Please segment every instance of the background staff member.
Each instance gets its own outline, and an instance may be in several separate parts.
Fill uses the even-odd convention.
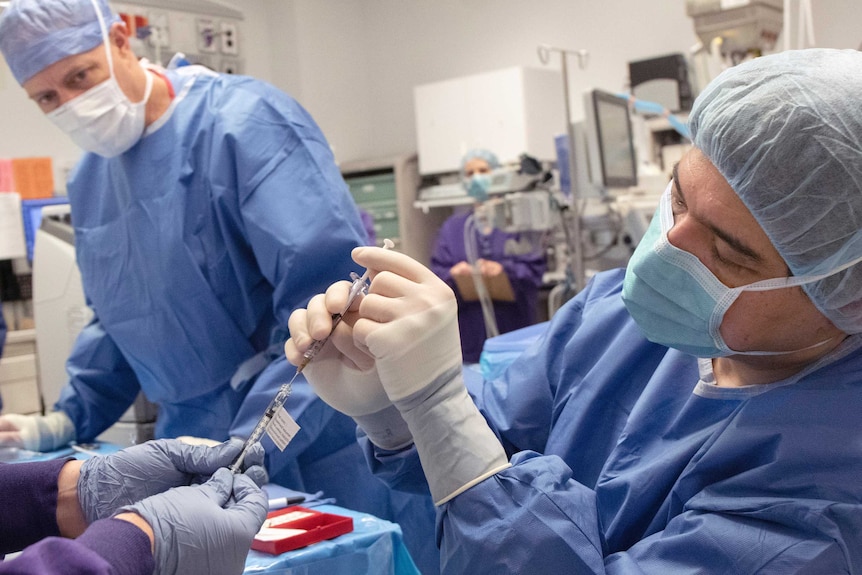
[[[500,334],[535,324],[538,292],[546,266],[543,251],[534,247],[524,250],[520,235],[492,228],[486,222],[476,221],[475,237],[478,248],[477,266],[486,284],[507,285],[506,295],[498,299],[493,298],[495,291],[491,290],[495,318]],[[465,246],[465,228],[468,218],[476,212],[471,211],[451,215],[441,226],[431,258],[431,269],[454,290],[458,298],[458,320],[464,361],[475,364],[479,361],[484,342],[487,337],[481,304],[475,296],[471,267]],[[466,153],[462,161],[462,177],[468,193],[478,206],[487,200],[491,170],[501,167],[498,160],[489,150],[477,149]],[[472,287],[473,295],[466,298],[459,286]]]

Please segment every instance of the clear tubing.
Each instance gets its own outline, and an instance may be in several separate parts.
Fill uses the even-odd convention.
[[[482,277],[478,265],[478,250],[476,236],[479,232],[476,228],[474,215],[472,214],[465,220],[464,229],[464,234],[465,252],[471,268],[471,275],[476,289],[483,315],[486,331],[486,339],[500,335],[495,315],[493,304]]]

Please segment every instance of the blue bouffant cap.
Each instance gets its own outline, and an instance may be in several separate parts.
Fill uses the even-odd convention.
[[[92,50],[104,41],[100,24],[96,11],[97,5],[105,22],[106,32],[119,18],[112,13],[106,0],[12,0],[11,4],[0,14],[0,49],[16,80],[20,85],[50,65],[64,58]]]
[[[491,169],[495,169],[500,167],[499,161],[496,155],[492,152],[485,149],[477,148],[469,151],[463,156],[461,164],[461,173],[464,174],[465,167],[468,162],[473,159],[481,159],[486,161]]]
[[[795,276],[831,275],[802,287],[817,307],[835,326],[848,333],[862,333],[862,152],[862,52],[852,50],[813,49],[789,51],[761,57],[728,69],[715,78],[698,97],[689,116],[693,143],[714,164],[758,222]]]

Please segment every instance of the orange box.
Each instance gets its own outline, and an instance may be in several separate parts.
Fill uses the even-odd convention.
[[[334,538],[340,535],[353,531],[353,521],[352,517],[320,512],[299,506],[295,506],[275,511],[269,513],[263,526],[252,542],[252,549],[276,555],[292,550],[307,546],[313,543]]]
[[[18,193],[22,199],[34,199],[51,198],[54,194],[54,183],[52,161],[51,157],[36,157],[32,158],[12,158],[13,183],[14,191]]]
[[[0,192],[13,192],[14,190],[12,167],[12,160],[10,159],[0,158]]]

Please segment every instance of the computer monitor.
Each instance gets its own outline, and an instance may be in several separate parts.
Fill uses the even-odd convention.
[[[585,111],[584,134],[587,145],[590,179],[592,184],[605,190],[609,188],[629,188],[637,185],[637,167],[632,125],[627,101],[613,94],[594,89],[584,93],[584,107]]]

